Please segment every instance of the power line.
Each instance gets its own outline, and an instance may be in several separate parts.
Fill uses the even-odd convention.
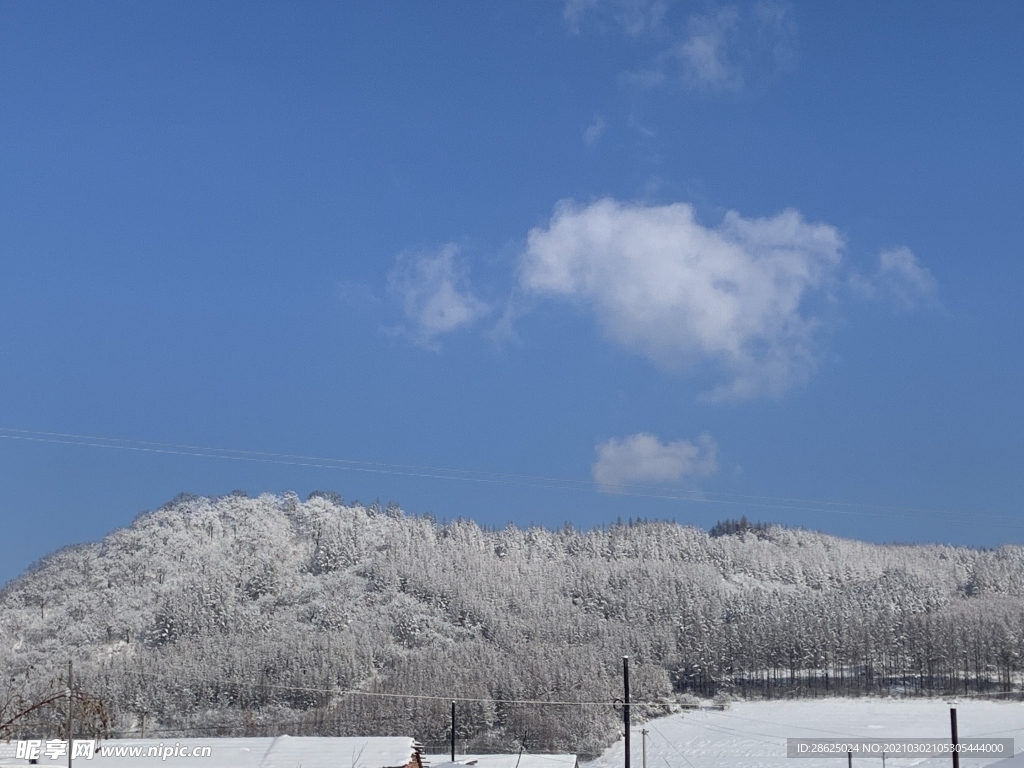
[[[0,427],[0,439],[14,440],[155,454],[238,461],[431,479],[495,484],[547,490],[601,493],[590,480],[372,461],[190,445],[91,435]],[[922,515],[930,515],[930,522],[977,523],[979,518],[1008,523],[990,522],[989,526],[1019,530],[1024,526],[1024,520],[1010,516],[970,513],[968,518],[956,511],[897,506],[705,491],[669,490],[650,485],[621,484],[610,486],[617,495],[700,504],[706,504],[836,515],[850,515],[911,520]]]
[[[255,682],[245,682],[173,675],[165,675],[140,671],[126,670],[126,674],[175,682],[192,682],[210,685],[246,687],[251,688],[267,688],[288,691],[327,694],[338,696],[360,696],[386,698],[468,703],[489,703],[501,705],[532,705],[577,706],[617,706],[622,703],[615,700],[578,700],[520,699],[501,699],[486,697],[478,697],[382,692],[353,689],[308,687]],[[633,702],[632,706],[664,707],[671,702]]]
[[[693,764],[690,761],[676,746],[673,742],[672,742],[655,726],[650,722],[646,723],[665,740],[673,750],[677,752],[687,764],[690,768],[694,768]],[[667,758],[665,763],[668,763]]]

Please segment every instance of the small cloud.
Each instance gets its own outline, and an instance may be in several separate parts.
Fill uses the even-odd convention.
[[[928,268],[920,264],[912,250],[906,246],[883,251],[879,255],[878,267],[872,276],[853,275],[851,282],[855,293],[866,299],[875,300],[887,300],[894,303],[901,309],[909,311],[923,304],[931,304],[937,301],[938,282]]]
[[[742,12],[735,7],[727,7],[710,14],[691,16],[686,25],[687,33],[672,53],[681,62],[683,83],[693,89],[708,93],[735,92],[742,90],[752,76],[769,77],[795,68],[797,58],[795,45],[796,29],[789,6],[781,3],[764,2],[755,4],[749,12]]]
[[[591,148],[595,147],[605,131],[606,126],[604,118],[599,115],[595,115],[594,119],[584,132],[584,143]]]
[[[738,15],[736,9],[725,9],[709,16],[694,16],[689,21],[690,34],[678,47],[677,54],[683,64],[683,80],[689,86],[704,91],[739,91],[743,85],[743,70],[739,63],[733,59]]]
[[[877,282],[906,309],[911,309],[921,302],[930,302],[936,298],[938,284],[930,270],[919,264],[914,253],[907,246],[881,252],[879,258],[879,267],[876,277]]]
[[[771,0],[749,3],[712,5],[711,11],[689,15],[683,22],[674,22],[670,15],[671,3],[664,0],[567,0],[562,14],[572,34],[579,34],[585,19],[592,18],[597,29],[617,28],[630,38],[648,44],[658,51],[651,60],[621,75],[622,82],[639,90],[648,90],[670,81],[681,82],[685,87],[704,93],[739,92],[752,82],[762,81],[795,68],[797,28],[790,4]]]
[[[637,433],[621,440],[611,439],[597,446],[597,459],[592,468],[592,476],[603,492],[622,492],[628,484],[636,482],[651,482],[656,483],[675,482],[686,476],[706,476],[717,472],[717,444],[709,434],[702,434],[695,441],[681,440],[663,444],[656,435],[648,433]]]
[[[436,253],[400,255],[388,275],[388,292],[401,302],[413,336],[419,343],[431,347],[436,346],[437,337],[470,325],[487,314],[491,309],[471,293],[466,272],[457,262],[458,246],[448,243]]]
[[[666,0],[566,0],[563,10],[563,18],[572,34],[580,34],[581,23],[587,15],[592,15],[617,26],[630,37],[637,37],[656,32],[663,26],[670,3]]]

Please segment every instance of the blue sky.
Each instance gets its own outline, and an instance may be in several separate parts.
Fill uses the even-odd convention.
[[[1022,290],[1024,225],[1024,7],[1017,3],[686,3],[667,0],[569,0],[565,3],[84,4],[15,2],[0,8],[0,393],[0,579],[60,545],[97,538],[177,494],[332,489],[351,499],[397,501],[410,511],[503,524],[591,525],[628,517],[671,518],[702,525],[739,514],[879,541],[940,541],[990,546],[1024,539]],[[439,479],[419,470],[360,471],[84,445],[45,432],[497,473],[501,478]]]

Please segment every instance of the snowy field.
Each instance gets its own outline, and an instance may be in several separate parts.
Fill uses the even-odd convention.
[[[959,738],[1013,738],[1015,752],[1024,751],[1024,703],[1018,702],[874,699],[866,698],[744,702],[732,703],[726,711],[696,710],[653,720],[634,728],[631,740],[631,768],[641,768],[641,728],[647,728],[647,767],[655,768],[846,768],[846,756],[836,759],[786,758],[786,738],[950,738],[950,706],[957,707]],[[927,758],[886,759],[887,768],[952,766],[950,756]],[[594,761],[585,764],[584,768],[620,768],[624,764],[622,739]],[[994,765],[1002,758],[975,758],[960,756],[964,768]],[[854,758],[854,766],[881,766],[881,758]]]

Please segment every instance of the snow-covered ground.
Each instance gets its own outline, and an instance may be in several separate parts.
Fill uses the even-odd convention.
[[[959,738],[1013,738],[1015,752],[1024,751],[1024,703],[966,700],[950,701],[938,699],[864,699],[734,702],[724,711],[696,710],[661,718],[634,727],[631,738],[631,768],[641,768],[641,729],[647,729],[647,768],[846,768],[846,757],[828,759],[786,758],[786,738],[950,738],[950,706],[956,706]],[[951,766],[951,757],[886,759],[887,768]],[[582,768],[620,768],[623,764],[623,740]],[[960,757],[963,768],[980,768],[997,762],[1000,758]],[[866,768],[881,767],[881,758],[854,758],[854,767]]]

